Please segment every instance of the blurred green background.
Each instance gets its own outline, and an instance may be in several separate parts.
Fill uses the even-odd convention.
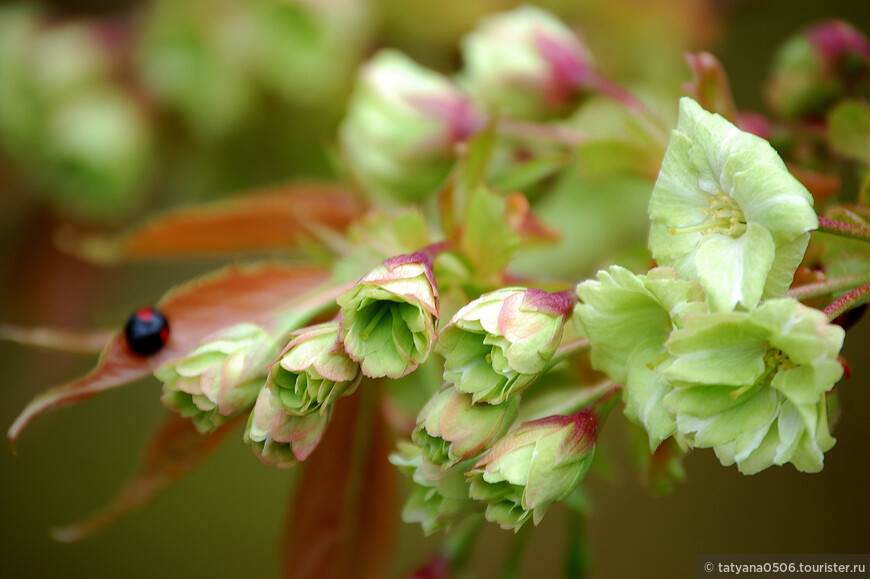
[[[129,223],[157,208],[208,199],[290,178],[333,175],[331,143],[356,64],[379,46],[397,46],[427,65],[446,70],[456,66],[456,41],[483,14],[515,5],[512,1],[478,0],[455,3],[393,0],[365,3],[348,0],[321,3],[360,20],[337,20],[336,29],[355,31],[346,44],[336,44],[323,62],[342,62],[324,73],[333,82],[316,101],[289,98],[299,87],[261,62],[255,94],[241,96],[244,111],[228,115],[225,128],[196,120],[183,97],[169,113],[148,111],[149,119],[159,118],[145,175],[129,205],[122,203],[117,216],[72,215],[20,170],[19,159],[7,151],[0,161],[0,321],[68,327],[116,327],[135,306],[155,301],[168,287],[220,265],[215,261],[128,264],[109,269],[86,264],[58,251],[51,242],[53,228],[69,219],[90,226]],[[83,543],[68,545],[52,541],[49,526],[73,521],[108,503],[136,466],[144,442],[163,415],[158,382],[150,378],[37,419],[19,441],[18,456],[0,451],[0,576],[13,578],[98,577],[275,577],[277,552],[294,473],[263,467],[236,434],[199,468],[155,499],[151,505]],[[689,481],[667,497],[652,499],[636,480],[628,459],[628,445],[616,423],[604,429],[606,467],[587,483],[593,505],[589,531],[595,577],[694,577],[697,553],[861,553],[870,551],[870,467],[867,458],[870,423],[863,415],[870,411],[870,321],[849,332],[843,354],[852,363],[853,377],[840,385],[843,413],[835,432],[838,439],[821,474],[803,476],[790,467],[770,469],[749,478],[720,465],[711,451],[695,451],[685,461]],[[778,0],[706,3],[572,2],[542,2],[582,29],[599,63],[630,85],[641,86],[654,77],[676,95],[689,74],[680,52],[705,48],[718,56],[729,73],[739,108],[762,111],[761,87],[775,49],[788,35],[821,18],[839,17],[870,33],[870,4],[860,1]],[[86,371],[94,361],[87,357],[40,351],[0,342],[0,424],[8,425],[37,392]],[[559,577],[566,543],[565,517],[557,507],[532,536],[522,577]],[[78,0],[45,5],[57,15],[115,17],[137,10],[126,26],[142,27],[150,3]],[[402,577],[439,546],[440,536],[425,539],[418,526],[402,526],[392,576]],[[475,560],[476,577],[491,577],[497,572],[489,563],[509,550],[511,534],[488,527]],[[669,40],[656,36],[656,18],[622,17],[644,5],[650,15],[659,10]],[[234,8],[227,0],[210,5],[209,15]],[[216,81],[219,93],[237,78]],[[662,42],[646,53],[643,42]]]

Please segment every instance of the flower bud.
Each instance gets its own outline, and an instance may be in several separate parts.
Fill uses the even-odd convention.
[[[351,394],[361,381],[362,375],[358,364],[350,359],[344,351],[344,346],[338,338],[338,322],[329,322],[306,328],[295,333],[296,337],[290,342],[269,374],[267,385],[276,396],[276,402],[283,409],[292,414],[304,415],[316,412],[323,414],[339,397]]]
[[[565,499],[576,487],[589,470],[594,454],[599,418],[591,408],[569,416],[553,416],[523,424],[498,441],[475,465],[468,475],[471,497],[486,504],[486,518],[504,528],[517,530],[531,517],[537,525],[553,502]]]
[[[578,37],[552,14],[533,6],[522,6],[512,11],[490,16],[462,42],[463,57],[466,65],[465,80],[470,91],[486,108],[495,112],[505,110],[511,116],[521,118],[538,118],[566,113],[577,101],[584,87],[597,78],[592,58],[587,49]]]
[[[306,459],[319,443],[332,416],[332,406],[328,407],[324,413],[313,413],[303,416],[295,415],[283,410],[277,402],[276,397],[269,389],[264,387],[260,391],[253,410],[250,415],[243,441],[252,444],[252,449],[264,464],[275,465],[279,468],[289,468]]]
[[[410,523],[420,523],[427,535],[442,529],[447,529],[464,516],[480,511],[480,505],[469,498],[469,489],[465,474],[472,465],[472,461],[465,461],[446,469],[440,469],[425,459],[421,448],[408,442],[399,444],[399,451],[390,456],[390,461],[412,480],[410,494],[402,513],[403,521]]]
[[[848,24],[838,21],[829,21],[814,26],[791,38],[782,46],[776,56],[772,73],[767,86],[767,96],[772,108],[788,119],[822,115],[834,101],[848,95],[866,98],[870,95],[870,43],[866,36]]]
[[[444,380],[455,385],[456,390],[472,395],[473,402],[483,401],[492,404],[499,404],[531,385],[552,358],[561,339],[564,324],[574,305],[574,298],[566,293],[552,294],[537,289],[505,288],[483,295],[459,310],[440,334],[438,350],[445,358]]]
[[[231,417],[250,410],[266,380],[267,366],[275,357],[277,348],[274,339],[262,328],[253,324],[241,323],[224,329],[206,338],[201,345],[182,358],[171,360],[159,367],[155,372],[155,376],[164,383],[161,400],[165,406],[186,417],[191,417],[199,431],[207,432],[219,426]]]
[[[455,144],[468,138],[482,125],[482,118],[466,95],[446,77],[419,66],[401,53],[393,50],[383,50],[363,66],[345,118],[340,128],[339,137],[345,162],[351,174],[370,195],[408,201],[418,200],[430,193],[446,178],[453,164]]]
[[[432,271],[432,256],[426,249],[412,254],[390,258],[367,274],[350,290],[337,300],[341,310],[340,333],[346,351],[351,359],[360,363],[364,375],[375,378],[385,376],[395,379],[407,375],[428,358],[435,335],[435,321],[438,316],[438,295]]]
[[[452,385],[448,385],[429,400],[420,413],[412,439],[423,448],[426,457],[434,463],[446,467],[450,467],[463,460],[474,458],[488,448],[512,426],[518,414],[519,406],[519,397],[514,397],[498,405],[482,404],[472,404],[472,396],[457,391]]]

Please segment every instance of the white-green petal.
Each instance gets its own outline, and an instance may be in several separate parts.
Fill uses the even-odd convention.
[[[676,423],[663,402],[666,395],[671,391],[671,387],[665,380],[661,372],[662,366],[650,368],[649,363],[666,353],[659,340],[653,339],[643,344],[632,354],[628,368],[627,386],[625,390],[625,413],[628,418],[644,427],[649,435],[649,444],[650,452],[654,452],[661,442],[673,435],[676,431]]]
[[[786,295],[793,281],[794,273],[804,257],[810,238],[810,233],[805,233],[789,241],[776,246],[776,254],[768,275],[763,294],[763,299],[782,297]]]
[[[738,238],[734,238],[715,234],[708,235],[699,244],[695,258],[698,276],[708,300],[711,311],[732,311],[737,303],[749,310],[754,308],[762,297],[768,274],[774,260],[775,252],[775,245],[768,231],[762,226],[750,222],[745,233]]]

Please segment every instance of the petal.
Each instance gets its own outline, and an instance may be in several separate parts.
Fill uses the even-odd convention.
[[[676,433],[676,423],[662,401],[671,389],[658,368],[649,368],[648,363],[666,353],[662,343],[656,340],[643,343],[632,355],[629,363],[625,394],[625,415],[645,428],[649,436],[650,452],[654,452],[661,442]]]
[[[711,311],[732,311],[737,303],[748,309],[753,309],[761,299],[769,272],[775,256],[775,246],[769,233],[761,226],[750,223],[745,233],[737,239],[713,234],[706,236],[699,246],[695,259],[698,275],[708,299]]]
[[[747,322],[747,315],[738,313],[686,317],[688,329],[673,332],[667,343],[668,350],[678,358],[665,371],[667,378],[689,384],[732,385],[736,387],[754,385],[765,370],[764,356],[768,351],[767,331]]]

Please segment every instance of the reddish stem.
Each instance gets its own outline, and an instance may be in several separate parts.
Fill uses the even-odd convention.
[[[844,313],[870,301],[870,283],[867,283],[845,294],[827,306],[824,311],[829,320],[833,320]]]
[[[870,242],[870,229],[860,226],[820,216],[819,219],[819,227],[818,231],[835,235],[852,238],[867,242]]]

